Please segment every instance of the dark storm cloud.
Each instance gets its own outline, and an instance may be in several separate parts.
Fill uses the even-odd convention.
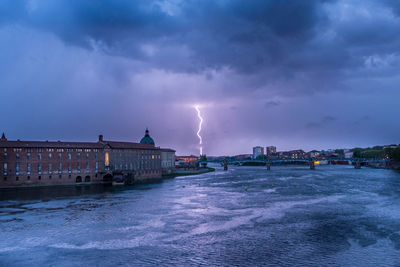
[[[124,0],[108,1],[40,1],[2,1],[0,12],[3,24],[12,23],[21,23],[54,33],[68,43],[99,49],[111,54],[127,56],[152,63],[157,67],[182,71],[199,71],[210,68],[230,67],[241,73],[267,71],[268,78],[297,79],[296,72],[308,73],[310,80],[316,80],[315,75],[323,75],[323,70],[338,70],[354,64],[361,64],[360,57],[355,58],[347,53],[349,49],[361,46],[358,56],[362,55],[364,49],[390,40],[399,39],[394,35],[400,31],[396,27],[388,28],[384,21],[376,20],[363,21],[359,23],[341,25],[328,16],[326,9],[331,8],[335,14],[335,1],[269,0],[256,0],[248,1],[240,0],[226,1],[204,0],[176,1],[171,3],[175,8],[175,12],[168,12],[168,1],[143,0],[135,1]],[[151,43],[160,52],[153,59],[140,45]],[[190,52],[180,54],[176,51],[178,58],[172,60],[168,55],[173,47],[186,47]],[[328,42],[318,38],[330,30],[335,31],[335,37]],[[396,11],[399,5],[396,1],[385,1],[385,5]],[[366,8],[374,2],[366,1]],[[386,48],[393,52],[393,48]]]
[[[322,118],[322,122],[324,123],[328,123],[336,120],[336,118],[332,116],[325,116]]]
[[[265,104],[265,108],[267,108],[267,109],[271,107],[275,107],[281,104],[280,103],[279,101],[270,100],[272,101],[267,101]]]
[[[58,36],[67,43],[91,49],[100,49],[109,54],[129,57],[150,63],[153,67],[182,72],[198,72],[209,68],[216,69],[228,67],[240,73],[262,73],[250,88],[258,88],[273,81],[300,81],[301,91],[327,90],[323,80],[332,81],[342,75],[341,71],[356,66],[362,66],[365,54],[369,54],[368,45],[373,49],[384,42],[388,46],[388,38],[393,41],[399,29],[385,27],[385,21],[374,20],[367,22],[341,25],[328,16],[326,9],[336,9],[333,5],[336,1],[318,1],[260,0],[246,1],[242,0],[224,1],[205,0],[179,1],[171,2],[176,11],[170,12],[167,5],[171,1],[130,1],[126,0],[106,1],[37,1],[30,1],[3,1],[1,11],[2,23],[20,23],[48,31]],[[330,41],[319,38],[331,30],[336,34]],[[389,1],[385,4],[396,10],[398,3]],[[394,51],[394,47],[385,47],[387,52]]]
[[[321,118],[320,121],[316,122],[311,122],[306,124],[306,127],[309,128],[321,128],[326,126],[332,123],[332,122],[336,121],[336,118],[332,116],[325,116]]]
[[[366,115],[364,116],[363,116],[360,118],[359,118],[356,120],[354,122],[355,125],[360,125],[371,120],[370,116]]]
[[[183,55],[178,59],[184,62],[169,63],[170,59],[166,54],[171,51],[166,50],[153,60],[159,67],[174,68],[180,71],[198,71],[208,68],[217,68],[228,66],[242,72],[254,72],[285,60],[289,51],[298,50],[315,34],[315,26],[323,21],[324,15],[320,9],[321,1],[267,1],[263,0],[245,1],[241,0],[227,1],[176,1],[177,14],[170,14],[162,8],[167,1],[130,1],[126,0],[108,1],[20,1],[17,7],[2,10],[3,23],[22,23],[54,33],[66,42],[90,48],[94,46],[112,54],[128,56],[138,59],[149,60],[145,53],[140,49],[140,45],[150,42],[159,47],[186,46],[190,51],[190,55]],[[14,1],[6,1],[11,5],[16,5]]]

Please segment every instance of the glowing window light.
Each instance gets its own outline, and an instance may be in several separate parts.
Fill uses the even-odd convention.
[[[109,154],[107,151],[105,154],[105,165],[108,166],[109,166]]]

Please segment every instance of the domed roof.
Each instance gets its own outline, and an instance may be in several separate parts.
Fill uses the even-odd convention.
[[[149,134],[149,131],[146,127],[145,136],[141,139],[140,143],[143,144],[149,144],[153,145],[155,144],[153,139],[151,138]]]

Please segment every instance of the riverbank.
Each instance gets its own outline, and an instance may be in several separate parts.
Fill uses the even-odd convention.
[[[166,179],[169,178],[174,178],[180,176],[189,176],[201,174],[205,173],[214,172],[215,170],[215,168],[212,168],[209,167],[205,168],[201,168],[198,170],[179,171],[176,172],[171,174],[166,174],[162,176],[162,177]]]
[[[400,171],[400,163],[398,162],[390,162],[388,163],[369,163],[365,166],[372,168],[381,169],[387,169]]]

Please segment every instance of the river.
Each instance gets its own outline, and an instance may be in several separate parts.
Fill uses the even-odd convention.
[[[219,166],[215,172],[195,176],[179,177],[156,184],[124,187],[106,187],[102,185],[51,187],[0,191],[0,266],[208,266],[400,266],[400,173],[396,171],[364,168],[357,170],[349,166],[317,166],[315,171],[303,166],[272,166],[271,172],[262,167],[232,167],[225,173]]]

